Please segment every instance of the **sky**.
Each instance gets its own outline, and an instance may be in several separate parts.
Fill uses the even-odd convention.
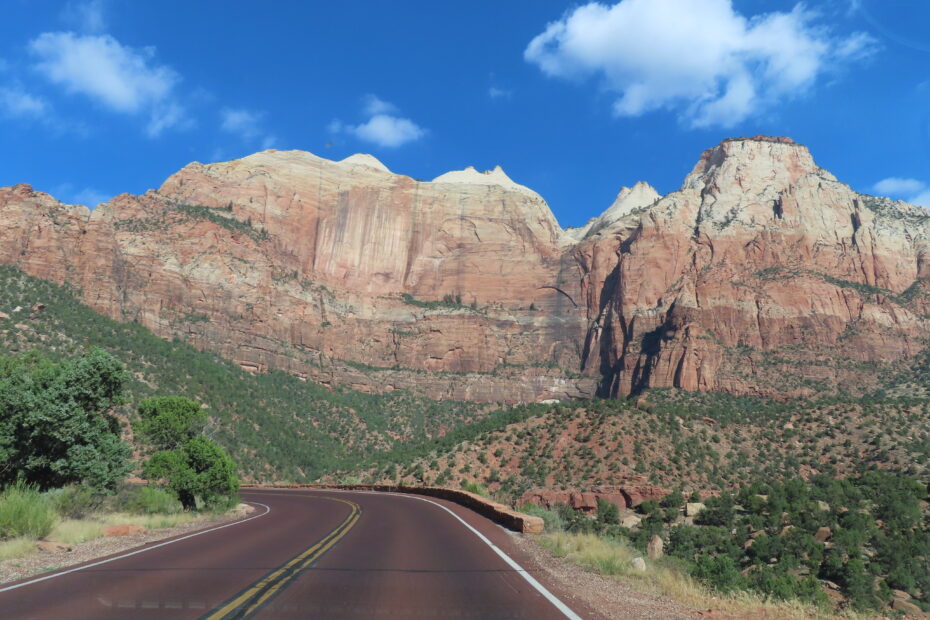
[[[305,150],[336,161],[356,152],[372,153],[393,171],[424,180],[471,165],[483,171],[500,164],[511,178],[543,195],[562,226],[577,226],[607,209],[621,187],[644,179],[664,194],[676,190],[703,150],[730,136],[786,135],[810,147],[816,161],[858,191],[892,196],[930,207],[930,5],[926,0],[825,0],[803,3],[768,0],[625,0],[599,3],[544,0],[445,2],[418,0],[337,2],[204,0],[70,0],[2,0],[0,44],[0,186],[26,182],[67,202],[94,205],[122,192],[144,193],[191,161],[212,162],[241,157],[266,148]]]

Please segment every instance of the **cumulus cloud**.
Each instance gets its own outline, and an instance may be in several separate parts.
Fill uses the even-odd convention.
[[[364,110],[366,115],[371,116],[394,114],[398,111],[396,106],[389,102],[383,100],[373,94],[369,94],[364,97]]]
[[[524,53],[525,60],[537,65],[547,76],[579,81],[593,77],[600,78],[605,89],[618,95],[612,105],[616,116],[636,116],[659,109],[676,109],[684,122],[692,127],[731,127],[778,101],[805,93],[828,71],[871,54],[877,43],[863,32],[842,37],[815,23],[816,15],[799,3],[791,12],[774,12],[748,18],[734,11],[731,0],[623,0],[611,6],[593,1],[570,11],[531,40]]]
[[[275,136],[267,133],[263,126],[264,113],[243,109],[225,108],[220,111],[221,121],[221,130],[239,136],[243,141],[260,144],[262,149],[272,148],[277,141]]]
[[[878,194],[892,197],[902,199],[909,203],[918,205],[930,209],[930,184],[924,182],[913,178],[889,177],[878,182],[873,186],[873,190]]]
[[[8,117],[21,118],[25,117],[40,118],[45,117],[49,110],[49,106],[44,99],[33,95],[17,87],[0,87],[0,113]]]
[[[377,114],[364,123],[351,128],[352,133],[360,139],[386,147],[396,147],[418,139],[424,135],[424,130],[409,119],[382,114]]]
[[[346,133],[364,141],[384,147],[392,148],[421,139],[427,131],[410,119],[399,116],[399,112],[396,106],[373,95],[366,95],[363,100],[363,109],[366,115],[370,117],[366,122],[356,125],[347,124],[338,119],[332,120],[326,128],[332,133]]]
[[[67,93],[83,95],[114,111],[129,114],[145,114],[150,118],[146,128],[149,136],[156,136],[167,128],[184,126],[188,122],[183,107],[176,100],[174,90],[180,78],[172,69],[154,62],[154,48],[135,49],[122,44],[110,35],[79,35],[72,32],[45,32],[29,43],[30,52],[37,58],[36,69],[50,82],[63,88]]]

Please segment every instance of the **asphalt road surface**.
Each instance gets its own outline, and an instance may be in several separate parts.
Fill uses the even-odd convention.
[[[503,618],[524,619],[577,618],[588,614],[573,602],[570,609],[560,594],[513,546],[510,535],[488,520],[452,503],[409,495],[309,490],[244,490],[243,499],[257,507],[249,519],[212,528],[67,569],[0,586],[0,617],[7,618],[261,618]]]

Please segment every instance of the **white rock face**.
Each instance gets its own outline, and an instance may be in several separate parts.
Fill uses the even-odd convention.
[[[647,208],[662,197],[651,185],[641,180],[632,187],[622,187],[615,200],[608,209],[599,216],[588,221],[583,227],[565,229],[564,239],[573,242],[577,242],[606,228],[637,210]]]
[[[380,170],[387,173],[391,173],[387,166],[383,164],[380,160],[369,154],[361,153],[357,153],[346,158],[338,162],[339,164],[352,165],[359,165]]]
[[[473,166],[469,166],[463,170],[450,171],[433,179],[432,183],[446,183],[499,186],[510,190],[528,193],[534,196],[539,196],[535,191],[514,182],[499,165],[492,170],[481,172],[477,171]]]

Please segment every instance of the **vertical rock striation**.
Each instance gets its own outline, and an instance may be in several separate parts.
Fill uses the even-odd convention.
[[[423,182],[392,172],[370,155],[356,155],[336,163],[301,151],[267,151],[229,162],[188,165],[144,196],[121,195],[94,210],[62,203],[23,184],[0,189],[0,260],[39,277],[75,285],[88,305],[113,318],[141,323],[164,337],[179,337],[257,371],[278,368],[311,380],[363,390],[411,389],[433,397],[513,402],[591,396],[598,385],[602,395],[621,396],[654,386],[753,393],[806,393],[868,383],[874,365],[908,358],[922,349],[929,334],[930,218],[926,209],[856,193],[816,165],[807,149],[786,139],[757,137],[727,140],[704,153],[679,190],[663,197],[645,183],[622,189],[613,206],[581,228],[562,231],[542,197],[511,180],[500,168],[481,173],[469,167]]]

